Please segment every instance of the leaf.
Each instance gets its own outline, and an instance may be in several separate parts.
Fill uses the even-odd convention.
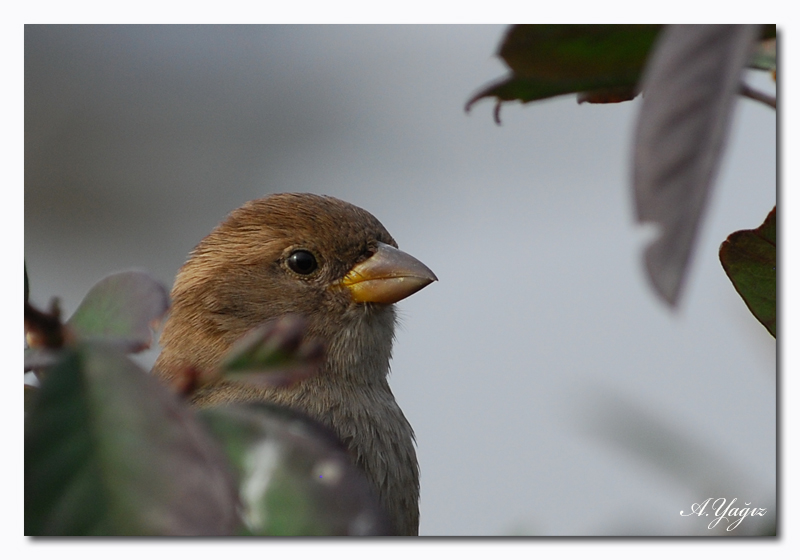
[[[60,349],[42,348],[24,348],[24,371],[27,372],[36,369],[52,366],[59,362],[63,356]]]
[[[513,26],[506,35],[499,54],[518,77],[535,77],[553,81],[580,80],[608,80],[610,76],[621,83],[635,83],[661,25],[578,25],[523,25]]]
[[[711,496],[715,498],[725,496],[729,501],[735,493],[739,503],[759,499],[758,506],[768,508],[765,517],[749,517],[733,532],[724,530],[738,518],[732,516],[727,523],[717,525],[716,534],[735,534],[752,536],[774,534],[774,501],[767,495],[752,494],[755,489],[752,481],[727,454],[719,453],[723,448],[694,437],[693,433],[680,429],[673,419],[659,415],[652,407],[640,407],[636,401],[605,393],[602,387],[595,387],[591,394],[592,401],[582,408],[584,431],[596,443],[604,443],[646,466],[654,468],[654,473],[662,475],[685,495],[702,497],[687,502],[686,507]],[[694,527],[699,534],[709,534],[709,522],[713,520],[713,513],[706,521]],[[653,528],[641,533],[651,536],[663,528]],[[630,536],[630,528],[625,528],[624,534]],[[607,535],[617,534],[606,531]]]
[[[476,94],[467,102],[465,110],[469,111],[474,103],[486,97],[495,97],[501,101],[507,101],[518,100],[524,103],[570,93],[577,91],[573,83],[557,83],[531,78],[523,78],[513,75],[492,83]]]
[[[24,412],[26,417],[31,408],[32,408],[32,404],[38,392],[38,387],[25,383],[24,386]]]
[[[221,535],[233,533],[238,524],[236,486],[224,456],[185,404],[179,401],[155,380],[137,367],[117,348],[96,343],[80,343],[64,350],[64,359],[48,370],[27,417],[25,427],[25,535]]]
[[[80,338],[112,340],[131,352],[137,352],[148,348],[152,342],[152,325],[163,316],[169,306],[169,299],[166,289],[144,272],[134,271],[127,271],[107,276],[91,289],[67,324]]]
[[[273,386],[290,384],[313,375],[324,357],[324,346],[314,339],[304,340],[308,325],[308,321],[300,316],[286,315],[277,320],[269,322],[252,330],[235,343],[223,359],[221,366],[223,378],[255,384]]]
[[[636,85],[650,49],[660,29],[660,25],[517,25],[510,28],[503,41],[499,54],[513,72],[509,77],[485,87],[468,101],[466,111],[481,98],[493,96],[500,100],[519,100],[523,103],[569,93],[625,88],[629,89]]]
[[[720,245],[720,260],[727,275],[751,312],[767,329],[775,338],[777,329],[776,304],[776,208],[773,208],[761,226],[754,230],[745,230],[734,232]]]
[[[777,64],[777,52],[776,45],[777,41],[774,37],[770,39],[764,39],[758,42],[757,47],[749,62],[749,67],[762,70],[775,71]]]
[[[29,297],[29,282],[27,272],[27,267],[25,262],[24,264],[24,300],[27,304]]]
[[[640,406],[636,402],[598,389],[592,392],[592,405],[583,408],[583,421],[588,433],[598,440],[614,446],[660,470],[682,486],[701,495],[724,495],[724,492],[741,485],[742,476],[714,450],[693,439],[689,433],[681,431],[657,414],[654,410]]]
[[[594,104],[599,104],[618,103],[634,99],[638,93],[635,87],[625,86],[621,87],[583,92],[579,93],[577,99],[579,104],[586,102]]]
[[[605,443],[646,466],[651,467],[691,496],[704,496],[694,501],[701,501],[710,496],[718,497],[727,496],[729,500],[732,494],[744,490],[752,497],[753,485],[751,480],[727,454],[720,453],[721,448],[695,437],[693,433],[680,429],[673,419],[659,415],[652,407],[641,407],[636,401],[605,392],[602,387],[594,387],[591,393],[591,402],[581,408],[583,415],[583,430],[594,442]],[[768,500],[757,505],[766,507],[768,512],[765,517],[749,517],[733,534],[752,536],[774,534],[774,501]],[[737,518],[733,517],[728,523],[719,526],[717,534],[732,534],[724,529]],[[702,534],[709,534],[707,521],[696,528]],[[643,535],[658,534],[658,529],[648,529]],[[738,494],[739,501],[748,501],[743,495]],[[625,528],[625,535],[630,536],[630,528]],[[607,535],[617,534],[606,531]]]
[[[373,494],[364,474],[354,465],[346,450],[333,433],[303,414],[272,404],[260,403],[204,409],[199,414],[223,445],[238,474],[243,519],[249,534],[302,536],[313,535],[390,535],[389,520]]]
[[[24,318],[25,342],[31,348],[55,350],[60,349],[65,343],[69,333],[65,332],[60,318],[61,314],[57,298],[52,300],[49,312],[42,312],[26,301],[24,305]],[[28,357],[26,351],[26,363]]]
[[[761,26],[760,36],[759,36],[761,40],[774,39],[777,37],[777,24],[765,24]]]
[[[648,63],[643,80],[644,97],[634,139],[633,187],[638,220],[659,225],[659,237],[646,248],[644,259],[650,280],[660,297],[673,307],[677,303],[696,236],[727,134],[743,68],[748,60],[760,26],[746,25],[674,25],[665,28]]]

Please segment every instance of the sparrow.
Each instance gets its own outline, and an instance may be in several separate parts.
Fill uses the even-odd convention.
[[[195,390],[189,397],[198,406],[265,401],[303,412],[331,429],[346,446],[356,465],[362,469],[399,535],[417,535],[419,522],[419,473],[413,429],[399,407],[387,382],[396,321],[395,303],[415,293],[437,279],[434,273],[417,259],[399,250],[396,242],[381,223],[367,211],[336,198],[311,194],[281,193],[251,201],[234,211],[195,247],[180,270],[171,293],[172,306],[160,338],[161,352],[152,371],[167,382],[191,368],[195,371],[214,370],[231,346],[251,329],[287,314],[302,316],[308,324],[307,336],[321,341],[327,350],[317,373],[291,385],[266,387],[226,380],[213,382]]]

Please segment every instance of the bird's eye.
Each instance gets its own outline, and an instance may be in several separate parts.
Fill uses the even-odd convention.
[[[312,274],[317,268],[317,261],[313,254],[305,250],[299,250],[292,253],[288,258],[287,263],[290,269],[299,274],[304,275]]]

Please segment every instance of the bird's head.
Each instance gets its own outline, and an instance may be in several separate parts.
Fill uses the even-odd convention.
[[[309,335],[320,339],[328,348],[327,366],[336,375],[363,375],[373,370],[384,375],[388,367],[395,322],[393,304],[421,289],[436,279],[435,275],[421,262],[398,249],[395,241],[379,221],[365,210],[331,197],[308,194],[277,194],[249,202],[233,212],[196,247],[178,274],[172,293],[172,309],[161,338],[162,352],[155,369],[167,378],[174,369],[190,366],[200,370],[213,368],[233,343],[251,329],[286,314],[302,315],[309,321]]]

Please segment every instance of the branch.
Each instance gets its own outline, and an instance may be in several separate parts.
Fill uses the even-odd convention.
[[[763,103],[775,109],[776,109],[776,98],[752,88],[746,84],[741,84],[739,93],[744,96]]]

